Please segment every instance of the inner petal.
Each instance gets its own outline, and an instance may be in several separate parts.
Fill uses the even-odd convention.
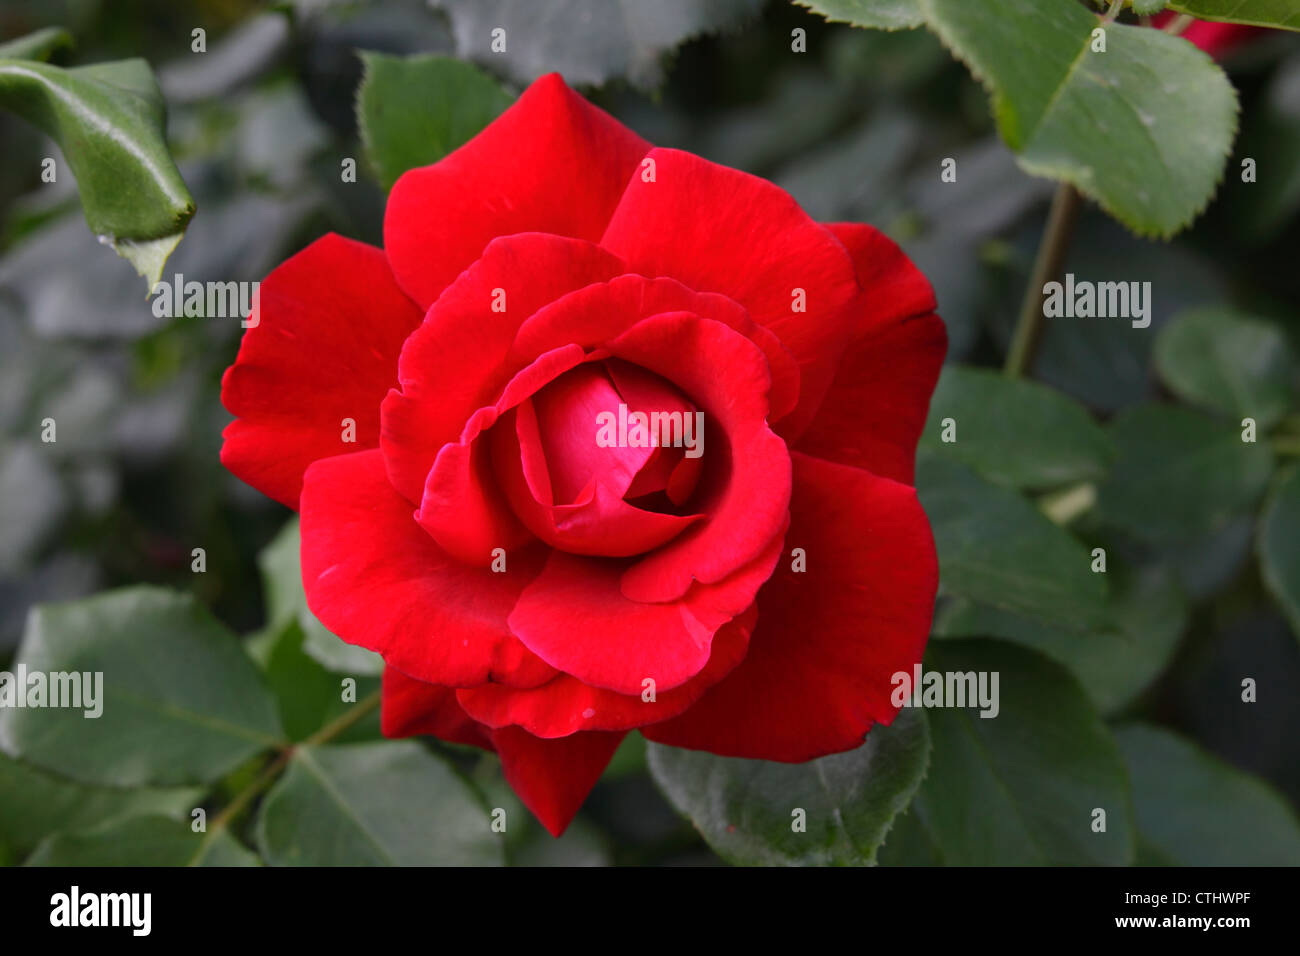
[[[651,457],[654,449],[649,447],[601,447],[596,441],[598,416],[604,413],[616,414],[622,399],[602,364],[592,363],[571,370],[534,396],[533,403],[550,481],[554,505],[571,504],[581,497],[593,478],[599,476],[609,489],[621,497],[631,485],[637,473]]]
[[[703,416],[668,381],[628,363],[589,356],[589,361],[554,380],[493,427],[490,442],[494,470],[514,512],[527,528],[552,546],[571,553],[629,557],[647,552],[670,540],[703,516],[681,513],[701,470]]]

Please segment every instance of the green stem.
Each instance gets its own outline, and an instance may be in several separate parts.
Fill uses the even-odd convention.
[[[245,786],[213,820],[191,863],[193,865],[203,858],[209,846],[224,829],[275,781],[291,760],[297,745],[286,745],[276,756],[249,784]],[[369,714],[380,704],[381,692],[376,691],[357,703],[346,712],[321,728],[303,742],[301,746],[316,746],[327,742],[342,734]]]
[[[1181,35],[1197,18],[1187,14],[1180,14],[1163,28],[1163,31],[1173,36]]]
[[[380,704],[381,692],[377,690],[357,703],[346,712],[324,726],[304,741],[304,746],[316,746],[327,742],[337,737],[360,721],[376,708]]]
[[[1031,364],[1040,334],[1043,317],[1042,291],[1045,285],[1059,276],[1062,271],[1081,205],[1081,196],[1074,187],[1066,182],[1058,186],[1052,202],[1047,224],[1025,295],[1004,368],[1005,376],[1013,378],[1021,377]]]

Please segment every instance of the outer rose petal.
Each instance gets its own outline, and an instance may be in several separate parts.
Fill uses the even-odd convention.
[[[344,640],[380,653],[388,664],[415,678],[437,684],[468,687],[492,680],[519,686],[534,686],[553,677],[556,672],[528,651],[510,632],[505,622],[521,591],[538,572],[542,556],[534,549],[511,553],[507,573],[469,567],[448,556],[414,521],[409,504],[387,482],[380,452],[373,450],[315,462],[305,476],[301,510],[302,570],[307,603],[324,625]]]
[[[624,732],[586,732],[553,739],[538,738],[517,727],[507,727],[492,731],[493,743],[500,756],[505,779],[530,811],[539,819],[552,835],[558,837],[563,833],[600,777],[624,737]]]
[[[491,684],[456,691],[456,697],[463,711],[479,722],[495,728],[515,724],[537,736],[551,738],[582,731],[631,729],[673,717],[687,709],[708,689],[724,677],[743,659],[757,615],[754,605],[723,626],[715,633],[708,662],[700,672],[679,687],[662,691],[656,686],[653,700],[645,700],[642,695],[626,695],[590,686],[565,673],[536,688],[520,689]]]
[[[280,265],[261,283],[258,300],[234,364],[226,370],[222,385],[222,403],[238,419],[225,428],[221,460],[232,473],[277,501],[296,509],[306,467],[318,459],[375,447],[379,437],[379,404],[397,378],[397,360],[403,341],[420,322],[420,310],[397,288],[382,250],[329,233]],[[345,418],[355,421],[355,444],[342,442]]]
[[[861,468],[907,484],[913,484],[915,452],[947,348],[946,328],[934,313],[935,303],[932,287],[896,244],[872,227],[856,224],[834,224],[829,227],[851,251],[864,292],[852,307],[858,332],[842,358],[831,387],[813,421],[794,446],[809,455]]]
[[[475,261],[492,238],[523,232],[543,232],[598,241],[631,175],[651,145],[568,88],[557,73],[536,80],[510,108],[470,141],[434,165],[408,171],[395,184],[389,196],[384,225],[384,243],[400,286],[419,304],[427,308],[462,271]]]
[[[626,260],[630,269],[648,276],[671,276],[698,290],[724,293],[744,306],[755,321],[774,332],[800,365],[803,391],[792,417],[805,420],[818,405],[831,368],[850,332],[845,308],[859,292],[852,262],[840,242],[826,229],[811,219],[786,192],[769,182],[677,150],[655,149],[648,156],[656,162],[655,182],[632,179],[600,243]],[[805,291],[806,312],[793,312],[797,289]]]
[[[905,319],[934,312],[937,306],[932,284],[914,265],[900,247],[883,233],[871,226],[858,223],[833,223],[825,225],[842,243],[851,256],[862,291],[857,300],[850,305],[853,339],[858,339]]]
[[[390,667],[384,669],[381,720],[384,736],[399,737],[426,734],[445,740],[498,751],[505,779],[528,808],[555,837],[562,835],[607,765],[626,733],[588,732],[552,739],[537,738],[515,726],[492,730],[474,722],[460,707],[452,689],[417,681]]]
[[[661,743],[740,757],[798,762],[858,747],[873,722],[890,723],[898,710],[890,702],[892,674],[909,670],[921,659],[931,622],[938,578],[937,561],[929,525],[912,488],[860,470],[795,453],[791,524],[785,543],[807,550],[808,571],[796,574],[783,562],[759,595],[759,620],[744,662],[681,716],[642,729],[644,736]]]
[[[445,741],[482,747],[489,750],[493,748],[489,729],[469,716],[459,705],[455,689],[416,680],[390,666],[385,668],[382,679],[381,730],[385,737],[398,738],[419,735],[430,735]]]
[[[469,417],[482,407],[494,403],[512,373],[538,357],[537,352],[509,366],[505,359],[519,327],[533,312],[571,291],[611,278],[625,271],[621,261],[592,243],[543,234],[522,234],[493,240],[481,257],[444,293],[402,348],[398,371],[402,391],[393,390],[383,402],[381,442],[389,475],[395,487],[414,504],[420,502],[428,473],[443,445],[458,440]],[[494,311],[498,289],[503,290],[505,311]]]
[[[644,679],[652,678],[658,691],[671,690],[699,674],[712,658],[711,644],[720,627],[749,607],[756,592],[770,576],[780,553],[783,524],[759,558],[718,583],[693,585],[681,600],[665,603],[638,603],[625,597],[619,587],[620,563],[607,559],[593,559],[552,551],[541,574],[525,589],[510,617],[511,630],[532,650],[557,669],[591,685],[631,696],[642,693]]]

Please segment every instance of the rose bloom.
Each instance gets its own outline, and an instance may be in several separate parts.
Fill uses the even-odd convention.
[[[301,514],[301,567],[309,608],[332,633],[383,656],[382,731],[392,737],[422,734],[497,751],[510,786],[554,835],[563,832],[629,730],[662,744],[795,763],[858,747],[871,726],[893,720],[891,676],[920,661],[931,622],[938,570],[931,532],[912,485],[915,448],[947,345],[930,286],[890,239],[865,224],[817,224],[774,184],[678,150],[655,148],[550,75],[537,81],[495,122],[439,163],[403,174],[387,200],[383,249],[327,234],[274,270],[262,284],[257,313],[223,382],[223,402],[236,419],[225,431],[222,461],[235,475]],[[702,422],[693,442],[647,444],[633,425],[601,434],[601,422],[638,420]]]

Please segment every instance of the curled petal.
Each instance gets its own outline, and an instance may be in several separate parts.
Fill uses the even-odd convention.
[[[468,420],[478,409],[495,403],[510,377],[542,355],[539,351],[518,362],[505,361],[519,326],[534,312],[570,291],[623,273],[621,261],[592,243],[543,234],[522,234],[492,240],[480,258],[445,291],[402,347],[398,368],[399,390],[392,390],[383,401],[380,443],[392,484],[413,504],[421,501],[427,476],[442,446],[459,438]]]
[[[492,471],[488,449],[482,435],[493,427],[504,413],[583,361],[584,353],[579,346],[569,346],[547,353],[518,374],[506,385],[496,403],[477,410],[466,424],[460,440],[443,446],[427,476],[419,510],[414,519],[449,553],[469,565],[490,566],[496,548],[515,549],[532,538],[509,506]]]

